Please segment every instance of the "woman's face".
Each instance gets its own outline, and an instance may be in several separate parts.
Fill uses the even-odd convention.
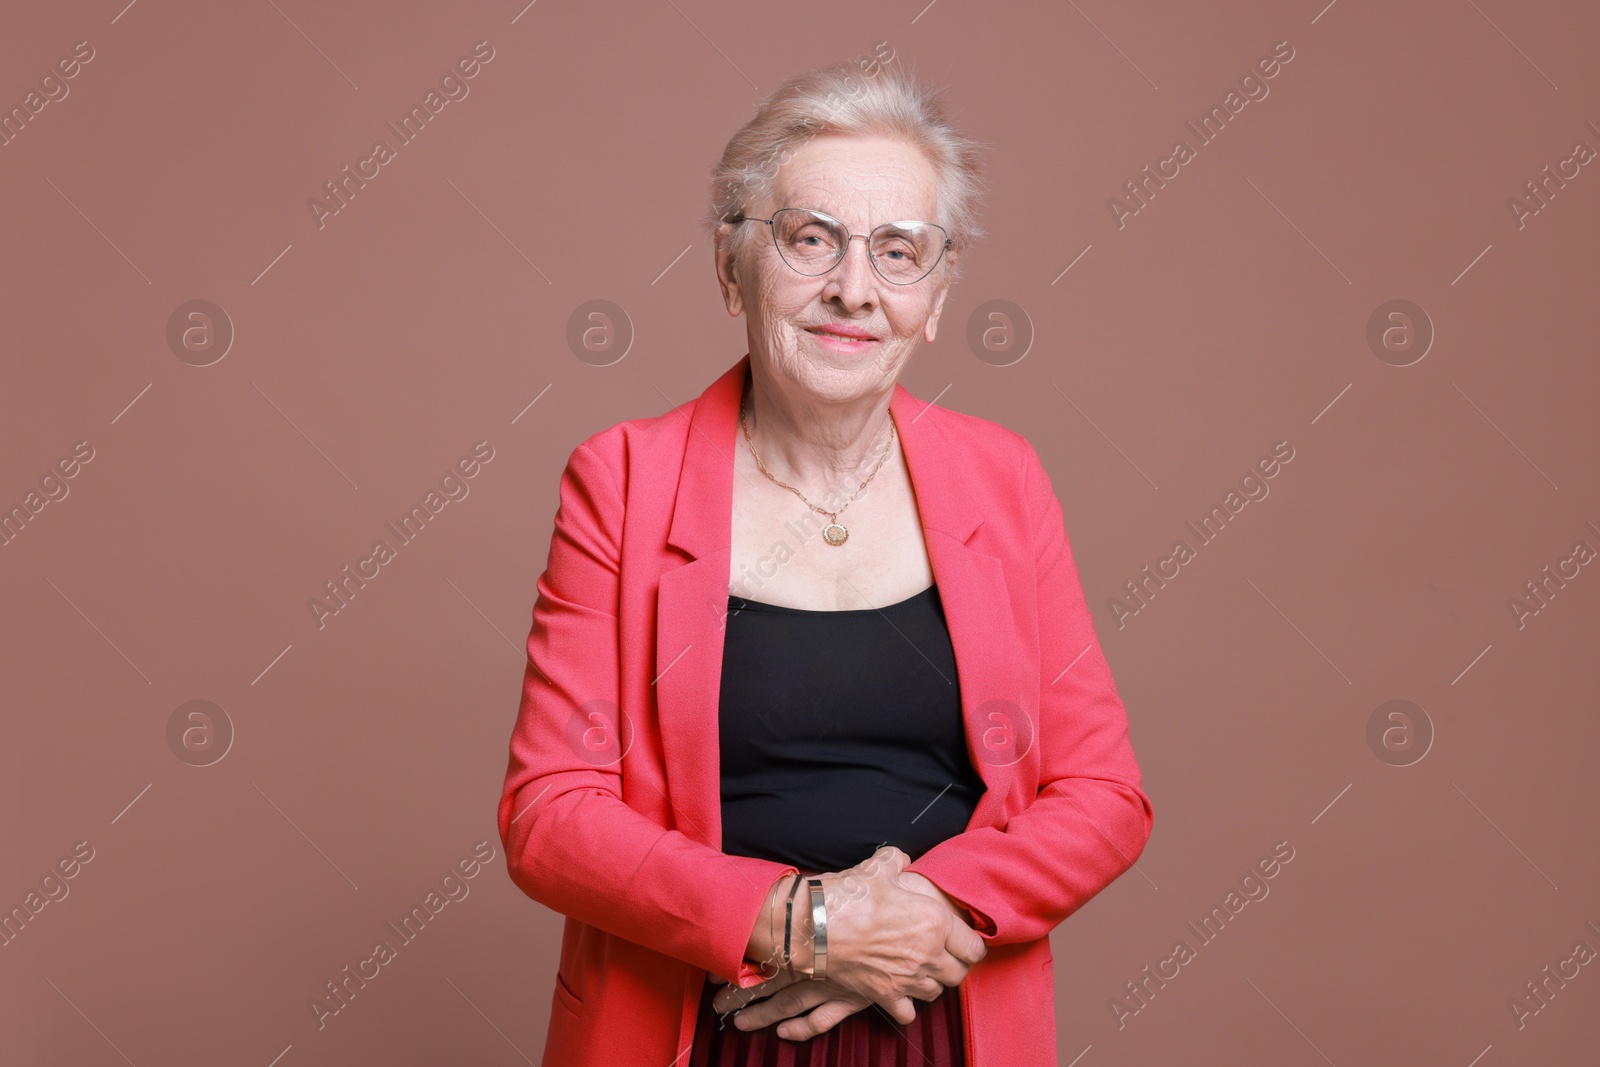
[[[778,254],[768,225],[748,221],[737,224],[764,232],[747,234],[746,253],[735,262],[724,245],[717,253],[717,268],[729,314],[747,313],[751,357],[782,385],[823,401],[842,402],[879,395],[891,387],[922,336],[932,343],[948,286],[946,261],[918,282],[904,286],[886,281],[869,263],[865,240],[852,240],[842,261],[826,274],[808,277],[793,270]],[[842,221],[853,234],[865,235],[882,223],[909,220],[938,222],[936,172],[920,150],[896,138],[828,135],[816,137],[797,149],[778,172],[771,201],[750,204],[748,217],[766,219],[781,207],[812,208]],[[829,329],[869,334],[867,340],[847,340]]]

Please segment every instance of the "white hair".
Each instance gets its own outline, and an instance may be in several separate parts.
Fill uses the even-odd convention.
[[[714,241],[726,241],[736,260],[753,236],[754,226],[722,226],[743,219],[750,205],[772,193],[779,167],[803,144],[820,135],[888,136],[898,138],[920,149],[936,170],[939,218],[931,220],[946,228],[958,253],[985,234],[975,217],[983,189],[977,154],[984,146],[961,133],[950,120],[935,91],[916,82],[914,74],[894,65],[890,62],[842,60],[799,74],[782,83],[759,104],[755,116],[733,135],[711,174],[711,204],[703,222],[711,231]],[[943,262],[952,282],[959,274],[960,266],[947,255]]]

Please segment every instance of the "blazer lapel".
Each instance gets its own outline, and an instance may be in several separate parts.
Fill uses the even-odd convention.
[[[1013,602],[1001,560],[969,544],[985,519],[974,503],[974,487],[981,475],[970,467],[970,459],[948,433],[944,422],[952,415],[912,395],[897,383],[890,405],[902,443],[919,512],[930,563],[941,600],[957,664],[969,758],[986,786],[967,827],[1004,826],[1007,797],[1016,786],[1018,768],[1026,758],[1038,762],[1034,745],[1039,693],[1037,676],[1029,686],[1024,642],[1015,622]]]
[[[707,388],[691,410],[667,544],[689,558],[660,576],[656,620],[656,701],[670,801],[682,833],[711,847],[721,849],[718,707],[730,570],[733,457],[737,442],[738,406],[749,361],[748,354]],[[939,588],[957,664],[970,759],[987,787],[968,827],[1003,824],[1004,798],[1016,782],[1015,766],[1032,754],[1038,687],[1029,688],[1016,652],[1021,647],[1001,560],[967,546],[982,520],[963,477],[964,463],[939,423],[945,413],[914,397],[897,382],[890,403],[915,492],[935,583]]]

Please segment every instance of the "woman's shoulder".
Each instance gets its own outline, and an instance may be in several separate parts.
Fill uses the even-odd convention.
[[[573,453],[588,452],[605,462],[608,467],[615,469],[628,465],[630,458],[649,458],[664,459],[681,454],[695,402],[690,400],[662,414],[623,420],[597,431],[580,441],[573,449]]]
[[[989,475],[1024,474],[1030,465],[1038,462],[1036,450],[1024,434],[1006,425],[985,417],[912,400],[918,414],[914,417],[918,424],[928,422],[930,429],[941,437],[949,462]]]

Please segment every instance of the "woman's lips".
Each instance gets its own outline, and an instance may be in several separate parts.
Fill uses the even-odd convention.
[[[872,337],[856,338],[820,329],[808,329],[807,332],[817,339],[825,346],[843,352],[858,352],[878,343],[877,339]]]

